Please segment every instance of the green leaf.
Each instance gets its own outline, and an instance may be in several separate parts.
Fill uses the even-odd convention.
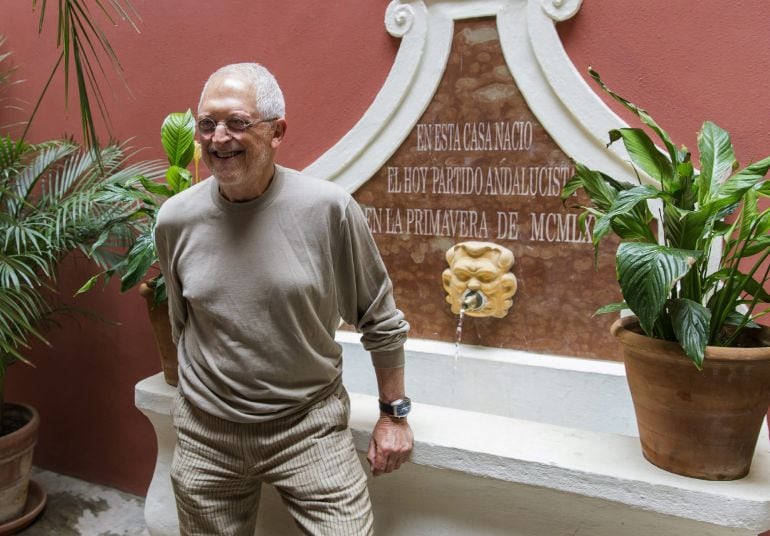
[[[760,222],[759,217],[760,213],[758,203],[759,197],[754,189],[748,189],[743,196],[743,203],[739,217],[739,227],[738,240],[743,241],[750,240],[752,235],[756,232],[756,225]]]
[[[765,289],[761,283],[746,274],[740,273],[737,276],[742,278],[742,288],[751,296],[757,298],[759,302],[770,303],[770,294]]]
[[[173,196],[174,192],[166,186],[155,182],[148,179],[144,177],[140,177],[140,181],[142,185],[148,192],[167,198]]]
[[[638,240],[655,243],[655,238],[648,225],[646,200],[658,198],[662,195],[660,191],[650,185],[640,185],[619,193],[606,214],[597,220],[593,234],[594,246],[612,229],[623,239]],[[638,205],[645,203],[641,211],[637,210]]]
[[[709,193],[728,178],[737,165],[737,162],[729,134],[712,122],[706,121],[698,134],[698,144],[701,167],[698,187],[699,191],[699,202],[703,203],[709,197]]]
[[[612,231],[619,237],[624,240],[642,242],[657,243],[656,238],[649,224],[650,219],[640,219],[635,215],[629,214],[615,217],[611,223]]]
[[[589,67],[589,74],[605,92],[637,116],[641,121],[652,129],[661,139],[668,150],[670,161],[678,164],[682,159],[672,141],[668,133],[659,126],[648,113],[648,112],[615,93],[606,86],[602,80],[598,72]]]
[[[675,249],[655,244],[630,242],[619,245],[616,257],[617,274],[622,294],[629,307],[639,319],[641,327],[647,335],[652,335],[655,322],[660,315],[666,302],[670,296],[671,291],[678,281],[684,277],[702,253],[696,251]]]
[[[737,255],[740,257],[748,257],[767,251],[770,246],[770,236],[766,235],[763,235],[754,240],[743,250],[743,254]]]
[[[679,209],[672,204],[664,204],[664,226],[666,242],[669,246],[681,249],[700,249],[698,243],[703,237],[706,230],[706,222],[711,215],[706,211],[702,210],[698,211],[688,211]]]
[[[576,163],[576,177],[579,177],[584,190],[593,204],[602,211],[607,211],[618,194],[619,188],[616,183],[606,180],[606,176],[599,172],[591,170],[584,166]]]
[[[629,154],[633,163],[646,174],[652,178],[663,184],[666,191],[670,191],[670,186],[674,178],[674,169],[670,161],[654,144],[647,134],[642,130],[638,128],[622,128],[614,131],[623,141],[625,147]]]
[[[722,210],[738,203],[741,199],[746,191],[753,188],[759,190],[764,186],[764,177],[770,168],[770,156],[764,159],[748,166],[739,171],[712,191],[710,197],[706,198],[708,207],[710,211]]]
[[[180,191],[180,185],[182,180],[181,176],[184,169],[174,165],[172,165],[167,169],[166,176],[166,180],[172,192],[176,192]]]
[[[753,188],[763,179],[763,175],[737,175],[720,185],[703,206],[704,210],[714,213],[725,211],[732,212],[740,202],[747,191]]]
[[[147,278],[147,274],[150,269],[157,261],[157,254],[151,233],[149,232],[138,237],[134,245],[126,256],[127,262],[121,278],[121,293],[139,284]]]
[[[170,165],[182,168],[187,168],[193,157],[194,149],[195,120],[190,109],[189,109],[183,113],[177,112],[169,114],[165,119],[161,127],[161,140]]]
[[[564,184],[560,197],[564,203],[567,199],[567,198],[571,196],[582,188],[583,188],[583,182],[581,177],[577,173]]]
[[[625,301],[621,302],[617,302],[605,305],[594,312],[593,316],[596,316],[609,313],[613,313],[628,309],[628,306]]]
[[[75,296],[86,292],[92,288],[96,284],[103,274],[100,273],[93,276],[87,280],[85,284],[84,284],[76,291]]]
[[[611,218],[620,215],[627,214],[634,210],[639,204],[648,200],[666,196],[662,192],[653,186],[645,185],[641,185],[619,193],[607,213],[607,217]]]
[[[702,369],[704,357],[709,335],[709,326],[711,319],[710,311],[701,304],[688,299],[681,298],[668,301],[668,307],[674,332],[679,343],[685,353],[695,364],[698,369]]]
[[[724,324],[731,326],[740,326],[742,325],[749,328],[753,328],[757,329],[762,327],[751,319],[747,318],[745,314],[742,314],[736,311],[731,311],[725,320]]]
[[[153,308],[157,307],[168,300],[165,279],[163,275],[161,274],[154,279],[154,284],[153,288],[154,290],[153,299]]]

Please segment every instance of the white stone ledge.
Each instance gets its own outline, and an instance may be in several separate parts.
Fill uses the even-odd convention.
[[[762,531],[770,527],[770,447],[766,426],[762,432],[750,473],[745,479],[729,482],[711,482],[674,475],[652,465],[643,458],[638,438],[615,434],[588,431],[486,414],[415,403],[409,419],[415,435],[415,447],[410,462],[498,480],[556,490],[605,500],[652,512],[721,526]],[[378,416],[376,397],[351,393],[352,415],[350,424],[359,450],[366,451],[370,432]]]
[[[582,430],[506,417],[417,403],[409,419],[415,435],[415,448],[409,462],[415,465],[452,471],[456,473],[594,498],[616,505],[679,519],[699,522],[727,529],[730,534],[755,534],[770,527],[770,446],[766,427],[762,432],[750,473],[746,478],[731,482],[709,482],[677,476],[658,469],[643,459],[637,437]],[[168,476],[173,441],[169,441],[169,434],[173,434],[169,416],[175,389],[164,383],[159,373],[140,382],[136,385],[136,406],[152,420],[159,437],[159,462],[148,497],[148,526],[154,522],[149,519],[150,504],[156,518],[165,507],[171,524],[175,517]],[[378,415],[376,396],[351,393],[351,426],[358,451],[366,452],[370,434]],[[150,531],[159,534],[172,533],[165,531]]]

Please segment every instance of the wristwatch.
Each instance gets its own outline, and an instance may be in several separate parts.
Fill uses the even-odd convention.
[[[403,418],[407,416],[411,410],[411,401],[407,396],[388,403],[380,401],[379,402],[380,411],[388,415],[398,418]]]

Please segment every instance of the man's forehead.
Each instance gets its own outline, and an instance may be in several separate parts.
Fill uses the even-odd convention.
[[[209,82],[209,87],[218,87],[224,90],[234,90],[232,91],[253,89],[245,78],[236,74],[230,73],[232,74],[225,74],[215,75]]]
[[[241,107],[253,108],[256,100],[256,89],[248,81],[233,75],[224,75],[211,79],[208,83],[201,100],[201,108],[210,104],[239,103]]]

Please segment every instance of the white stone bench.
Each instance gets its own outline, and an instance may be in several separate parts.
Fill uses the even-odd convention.
[[[762,432],[749,476],[734,482],[709,482],[677,476],[654,467],[642,458],[638,438],[626,433],[603,431],[612,421],[627,429],[627,418],[615,415],[610,422],[584,414],[583,421],[597,423],[600,431],[424,403],[417,397],[410,420],[416,439],[411,460],[396,473],[370,480],[378,536],[447,535],[638,535],[755,535],[770,528],[770,445],[766,427]],[[621,364],[540,356],[507,356],[485,349],[466,349],[458,362],[444,354],[451,345],[413,341],[407,346],[410,395],[425,390],[425,382],[434,383],[434,390],[454,392],[456,399],[465,404],[456,382],[466,385],[473,374],[481,383],[468,388],[470,398],[474,389],[481,404],[496,381],[532,384],[524,396],[557,399],[561,418],[579,406],[581,415],[597,404],[606,404],[607,415],[629,405],[623,400],[607,401],[592,382],[611,392],[624,382]],[[176,514],[168,475],[175,439],[169,413],[174,390],[157,374],[136,385],[136,406],[150,419],[158,436],[158,461],[146,502],[146,519],[151,535],[177,535]],[[364,454],[378,413],[375,395],[364,393],[359,381],[375,384],[370,364],[350,333],[339,338],[346,350],[345,381],[351,393],[351,425],[358,450]],[[265,490],[260,508],[259,534],[297,534],[275,491]],[[511,403],[531,412],[542,406],[536,399],[529,408],[520,401]],[[440,369],[426,375],[430,362],[441,363]],[[555,384],[559,385],[558,397],[548,390]],[[572,400],[572,393],[582,393],[583,401]],[[483,358],[487,363],[472,363]]]

